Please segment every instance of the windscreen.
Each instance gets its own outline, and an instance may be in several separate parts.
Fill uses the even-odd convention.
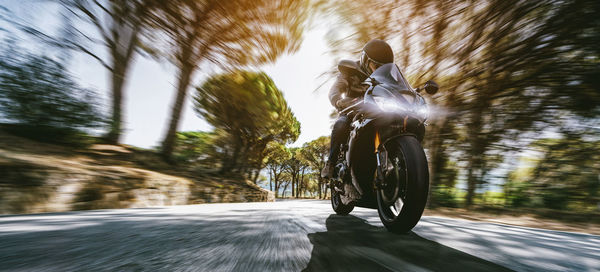
[[[402,74],[396,65],[392,63],[388,63],[381,66],[376,70],[372,74],[370,77],[373,78],[378,82],[384,85],[385,88],[391,91],[412,90],[409,85],[407,81]]]

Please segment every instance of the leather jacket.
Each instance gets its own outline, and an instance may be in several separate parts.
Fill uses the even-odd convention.
[[[352,104],[352,102],[362,98],[366,90],[366,86],[360,84],[368,77],[360,68],[357,61],[341,60],[338,66],[339,73],[329,93],[329,98],[332,105],[339,111]]]

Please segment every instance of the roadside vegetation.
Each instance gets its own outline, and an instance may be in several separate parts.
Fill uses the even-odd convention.
[[[375,37],[391,41],[396,53],[396,63],[406,72],[414,86],[418,86],[428,79],[434,78],[441,87],[439,93],[430,98],[430,118],[424,145],[428,153],[431,186],[429,206],[471,207],[486,206],[511,209],[523,208],[565,210],[583,213],[600,210],[600,168],[599,162],[600,138],[600,51],[597,45],[600,40],[598,6],[595,1],[578,0],[568,1],[470,1],[359,1],[329,1],[321,7],[325,12],[339,15],[339,23],[333,27],[350,26],[349,35],[331,35],[332,53],[341,55],[349,51],[357,52],[365,42]],[[376,17],[364,10],[382,11]]]

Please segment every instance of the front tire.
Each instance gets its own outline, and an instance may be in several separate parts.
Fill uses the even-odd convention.
[[[354,206],[354,205],[351,204],[347,205],[343,204],[341,200],[340,194],[335,188],[333,185],[333,181],[330,182],[331,201],[332,207],[336,214],[341,215],[347,215],[353,210]]]
[[[419,142],[415,137],[407,136],[401,136],[386,143],[386,148],[388,153],[387,166],[387,171],[385,176],[384,183],[377,191],[377,197],[378,211],[381,221],[388,230],[395,233],[405,233],[411,230],[419,221],[426,205],[428,193],[429,179],[427,160],[423,148]]]

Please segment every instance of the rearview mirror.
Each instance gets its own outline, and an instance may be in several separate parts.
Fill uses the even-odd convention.
[[[428,94],[432,95],[438,92],[439,87],[437,83],[431,80],[428,80],[423,87]]]

